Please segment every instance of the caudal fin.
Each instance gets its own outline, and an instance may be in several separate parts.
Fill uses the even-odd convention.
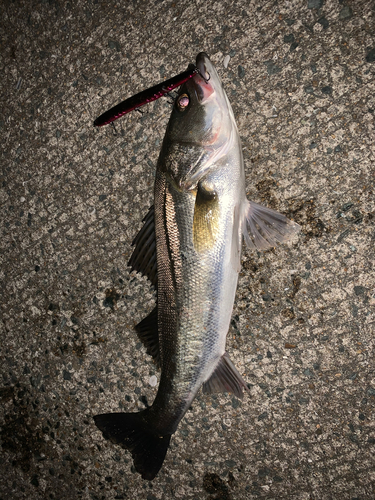
[[[148,410],[137,413],[114,413],[102,414],[94,416],[95,423],[102,432],[105,438],[131,452],[134,462],[135,469],[141,474],[143,479],[150,480],[154,479],[163,464],[170,441],[171,435],[160,436],[149,431],[150,427],[146,422],[145,415]]]

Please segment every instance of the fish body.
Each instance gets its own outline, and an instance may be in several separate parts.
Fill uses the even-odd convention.
[[[246,200],[244,167],[240,140],[232,109],[215,68],[204,52],[197,55],[196,66],[199,71],[181,87],[172,112],[163,143],[157,166],[154,194],[154,205],[146,216],[144,225],[134,242],[135,249],[129,263],[132,268],[147,275],[157,290],[157,306],[136,328],[139,336],[161,370],[161,378],[156,397],[151,407],[136,414],[120,413],[97,415],[94,420],[107,438],[132,452],[135,467],[144,479],[153,479],[162,465],[171,437],[201,387],[206,392],[231,392],[240,398],[247,385],[225,352],[226,337],[229,327],[240,267],[242,236],[250,248],[265,249],[287,240],[298,231],[298,227],[281,214]]]

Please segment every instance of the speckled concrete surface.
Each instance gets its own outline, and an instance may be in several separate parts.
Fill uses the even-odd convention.
[[[4,0],[0,5],[1,41],[1,291],[1,446],[0,499],[233,499],[363,500],[375,498],[374,247],[374,204],[375,31],[374,2],[369,0],[219,1],[82,2]],[[243,264],[228,342],[230,356],[251,386],[251,394],[241,402],[229,395],[212,396],[199,395],[175,435],[162,470],[151,484],[133,472],[130,454],[104,440],[91,417],[102,411],[136,411],[152,401],[157,389],[150,385],[150,376],[159,374],[132,329],[153,306],[154,296],[145,278],[130,275],[126,264],[131,253],[131,243],[151,203],[155,165],[171,107],[166,98],[153,103],[142,116],[135,113],[103,129],[93,130],[92,120],[121,99],[182,71],[204,49],[217,65],[235,113],[243,142],[249,198],[286,213],[302,225],[302,233],[294,244],[260,254],[244,251]],[[223,63],[226,55],[231,56],[227,70]]]

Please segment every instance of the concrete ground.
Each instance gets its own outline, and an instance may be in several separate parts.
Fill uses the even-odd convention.
[[[374,309],[375,305],[374,224],[375,9],[373,0],[217,1],[119,1],[3,0],[0,7],[1,39],[1,282],[0,499],[231,499],[366,500],[375,498],[375,436]],[[230,395],[208,396],[200,393],[175,434],[162,470],[153,482],[144,481],[132,469],[131,454],[103,439],[91,416],[104,411],[137,411],[153,401],[156,391],[149,378],[160,375],[134,333],[134,325],[152,309],[155,297],[145,278],[130,273],[127,267],[132,241],[152,201],[155,167],[171,106],[166,98],[146,106],[144,115],[134,112],[112,126],[94,130],[92,123],[99,114],[126,97],[183,71],[202,49],[215,61],[235,113],[243,144],[249,198],[286,213],[303,227],[294,243],[261,254],[244,249],[242,269],[226,348],[252,390],[240,401]],[[231,56],[225,69],[224,56]]]

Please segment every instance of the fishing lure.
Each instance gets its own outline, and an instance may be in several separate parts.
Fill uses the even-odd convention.
[[[121,102],[98,117],[94,122],[94,126],[98,127],[106,125],[116,120],[122,116],[146,104],[158,99],[175,88],[180,86],[199,72],[199,69],[193,65],[189,65],[189,69],[163,82],[143,91],[138,93],[131,97]]]

